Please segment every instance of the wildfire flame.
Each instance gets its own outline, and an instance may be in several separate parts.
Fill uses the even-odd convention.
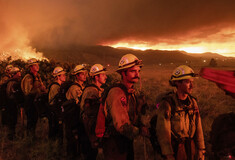
[[[6,60],[9,56],[13,60],[21,59],[21,60],[25,61],[31,58],[35,58],[39,60],[48,60],[48,59],[44,57],[42,52],[37,52],[35,48],[34,49],[31,47],[27,47],[22,49],[16,48],[18,49],[12,49],[0,51],[0,60]]]
[[[110,46],[116,48],[128,48],[133,49],[142,50],[142,51],[150,49],[157,50],[175,50],[184,51],[190,53],[203,53],[208,52],[217,53],[226,56],[230,56],[235,57],[235,46],[234,48],[228,47],[226,46],[233,46],[228,44],[227,45],[214,43],[216,44],[201,43],[196,45],[189,45],[185,44],[177,45],[169,45],[164,43],[158,44],[154,44],[146,42],[140,42],[140,43],[133,41],[120,41],[116,43],[105,43],[101,45],[103,45]],[[216,48],[214,47],[215,45],[216,47]]]

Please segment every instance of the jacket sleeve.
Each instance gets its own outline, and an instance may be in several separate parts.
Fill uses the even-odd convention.
[[[139,133],[139,129],[133,125],[130,121],[128,113],[128,109],[129,109],[127,102],[127,98],[124,92],[120,88],[116,87],[116,88],[111,89],[108,95],[107,100],[107,104],[110,108],[109,107],[110,114],[112,118],[115,129],[120,133],[131,139],[133,139]]]
[[[26,75],[28,77],[24,78],[23,83],[24,88],[22,88],[23,91],[25,95],[33,94],[34,93],[33,90],[33,79]],[[36,91],[35,92],[36,94]]]
[[[53,103],[53,100],[56,95],[59,91],[60,87],[59,85],[52,85],[49,91],[49,97],[48,97],[50,105],[54,104]]]
[[[174,154],[173,149],[171,143],[171,124],[170,120],[171,116],[171,107],[169,103],[165,101],[162,101],[159,107],[157,121],[156,128],[156,132],[161,149],[163,155],[172,155]]]
[[[69,100],[74,99],[76,102],[77,104],[79,101],[79,99],[82,94],[82,90],[76,85],[72,85],[69,89],[66,94],[66,98]]]

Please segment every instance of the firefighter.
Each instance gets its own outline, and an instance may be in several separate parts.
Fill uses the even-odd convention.
[[[90,159],[88,160],[96,159],[97,153],[97,149],[98,145],[97,138],[95,134],[95,129],[97,116],[101,99],[101,95],[104,89],[100,87],[106,83],[107,76],[106,75],[106,68],[105,68],[100,64],[96,64],[91,67],[90,71],[90,75],[92,80],[92,84],[88,85],[83,92],[81,99],[80,107],[80,111],[82,119],[83,124],[85,128],[85,134],[84,132],[81,139],[82,141],[82,149],[85,159]]]
[[[164,97],[159,107],[157,120],[156,131],[162,154],[167,160],[189,160],[198,159],[203,160],[204,158],[205,148],[204,139],[199,110],[196,99],[191,95],[193,87],[193,82],[195,77],[197,76],[191,68],[185,65],[181,65],[174,70],[170,80],[170,85],[176,87],[176,92],[173,92]]]
[[[87,69],[86,71],[85,66],[81,65],[77,65],[73,70],[71,74],[74,76],[75,76],[75,85],[72,85],[69,89],[66,94],[66,98],[69,100],[74,99],[76,102],[77,105],[80,101],[80,98],[85,87],[85,83],[87,76]]]
[[[52,138],[58,137],[60,142],[60,144],[62,144],[63,138],[63,125],[61,120],[59,117],[59,111],[60,107],[55,104],[55,102],[54,102],[56,97],[55,97],[58,93],[60,89],[61,84],[65,82],[66,80],[66,71],[61,67],[56,67],[53,71],[52,76],[53,74],[54,80],[54,82],[49,86],[48,97],[48,102],[50,106],[49,108],[50,112],[48,117],[49,119],[49,137]]]
[[[12,78],[7,83],[6,89],[7,105],[5,113],[6,115],[6,124],[8,131],[8,139],[13,140],[15,136],[15,129],[17,121],[17,115],[18,111],[17,106],[21,101],[23,97],[23,95],[20,89],[21,72],[19,68],[18,67],[14,67],[10,70],[9,74],[10,73]]]
[[[113,86],[108,92],[106,99],[104,95],[104,99],[103,106],[104,104],[105,121],[105,131],[103,139],[103,151],[105,159],[119,159],[117,160],[126,159],[130,160],[134,159],[133,148],[133,139],[140,134],[145,135],[147,134],[146,128],[142,127],[137,127],[137,123],[138,118],[136,97],[135,95],[134,84],[137,83],[140,77],[140,70],[142,66],[142,60],[139,60],[135,55],[131,54],[125,54],[121,59],[119,63],[119,67],[117,71],[121,76],[121,83]]]
[[[10,72],[13,67],[13,65],[7,65],[5,71],[6,72],[2,75],[1,79],[0,84],[1,85],[7,82],[11,77],[11,76]]]
[[[65,131],[67,142],[67,152],[68,156],[72,158],[72,159],[80,155],[79,140],[79,136],[78,134],[80,114],[80,106],[79,108],[80,102],[80,98],[85,87],[85,84],[87,76],[87,70],[84,65],[76,65],[71,74],[75,77],[75,82],[71,85],[66,93],[66,97],[68,101],[75,101],[75,105],[74,103],[69,104],[64,110],[64,115]],[[70,111],[66,112],[66,108],[71,108]]]
[[[33,136],[31,137],[35,138],[35,133],[36,125],[38,118],[38,114],[35,106],[34,101],[36,97],[47,92],[46,88],[43,83],[41,79],[39,72],[38,74],[39,68],[39,64],[37,60],[38,59],[32,58],[27,61],[27,65],[29,69],[29,71],[24,77],[21,82],[21,87],[25,97],[25,111],[27,118],[27,134]]]
[[[52,105],[54,104],[54,100],[55,96],[59,91],[60,87],[61,84],[66,81],[66,71],[61,67],[56,67],[53,71],[52,76],[53,74],[54,80],[54,81],[50,86],[49,92],[48,96],[49,104]]]

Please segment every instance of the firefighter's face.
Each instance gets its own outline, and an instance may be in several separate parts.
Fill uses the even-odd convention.
[[[21,79],[21,72],[17,72],[13,77],[14,78],[19,79],[17,80]]]
[[[125,73],[124,71],[124,75],[123,75],[126,79],[128,83],[137,83],[140,78],[140,67],[138,66],[134,66],[132,67],[127,69]]]
[[[78,81],[80,81],[85,82],[87,77],[87,72],[85,71],[86,72],[81,72],[76,75]]]
[[[186,79],[184,80],[180,81],[182,82],[178,82],[176,83],[177,87],[177,90],[181,91],[183,93],[187,94],[191,94],[192,92],[193,87],[193,83],[194,79]]]
[[[62,74],[58,76],[58,77],[61,82],[65,82],[66,80],[66,74]]]
[[[31,65],[31,70],[34,72],[38,72],[39,70],[39,65],[38,64],[35,64]]]
[[[105,84],[106,82],[107,77],[105,73],[102,73],[98,75],[97,78],[98,82],[101,84]]]

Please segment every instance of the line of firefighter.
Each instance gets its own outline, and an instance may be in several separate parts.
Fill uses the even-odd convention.
[[[63,143],[63,123],[65,123],[65,131],[67,143],[67,154],[73,158],[82,153],[84,159],[96,159],[97,155],[103,155],[105,159],[134,159],[133,146],[133,139],[139,135],[146,137],[150,137],[148,128],[140,122],[140,105],[135,94],[134,84],[138,82],[140,78],[140,72],[142,65],[142,60],[139,60],[135,55],[127,54],[121,58],[117,71],[121,76],[121,82],[113,85],[104,91],[101,86],[106,83],[106,68],[99,64],[93,65],[90,70],[90,75],[92,79],[92,83],[86,86],[84,85],[87,78],[87,71],[83,65],[78,65],[73,69],[72,74],[75,78],[75,82],[71,83],[65,94],[67,100],[71,102],[80,109],[72,111],[77,112],[72,114],[61,120],[52,109],[48,115],[50,129],[49,130],[49,138],[58,138]],[[182,64],[174,70],[169,82],[172,86],[176,87],[176,91],[168,94],[163,98],[157,111],[156,132],[157,140],[160,147],[160,154],[163,159],[172,160],[186,160],[197,159],[203,160],[205,156],[205,145],[200,116],[196,100],[191,94],[193,86],[193,79],[197,76],[191,68]],[[21,88],[24,94],[24,107],[27,118],[27,133],[32,136],[35,136],[35,129],[38,118],[38,115],[35,104],[35,98],[44,93],[48,92],[48,99],[49,107],[54,105],[56,100],[55,98],[61,90],[63,84],[66,84],[66,71],[61,67],[56,67],[53,72],[54,82],[49,86],[49,92],[43,84],[38,72],[39,68],[38,62],[35,58],[28,60],[28,66],[30,70],[21,81]],[[13,109],[9,109],[8,106],[2,107],[2,121],[9,129],[9,136],[12,140],[15,133],[17,100],[10,105]],[[21,72],[19,68],[8,65],[6,68],[6,76],[1,79],[1,84],[12,82],[7,84],[7,95],[13,95],[15,91],[13,83],[20,82],[21,76]],[[65,110],[65,105],[56,107]],[[71,120],[78,122],[70,124]],[[9,120],[9,117],[13,118],[15,120]]]

